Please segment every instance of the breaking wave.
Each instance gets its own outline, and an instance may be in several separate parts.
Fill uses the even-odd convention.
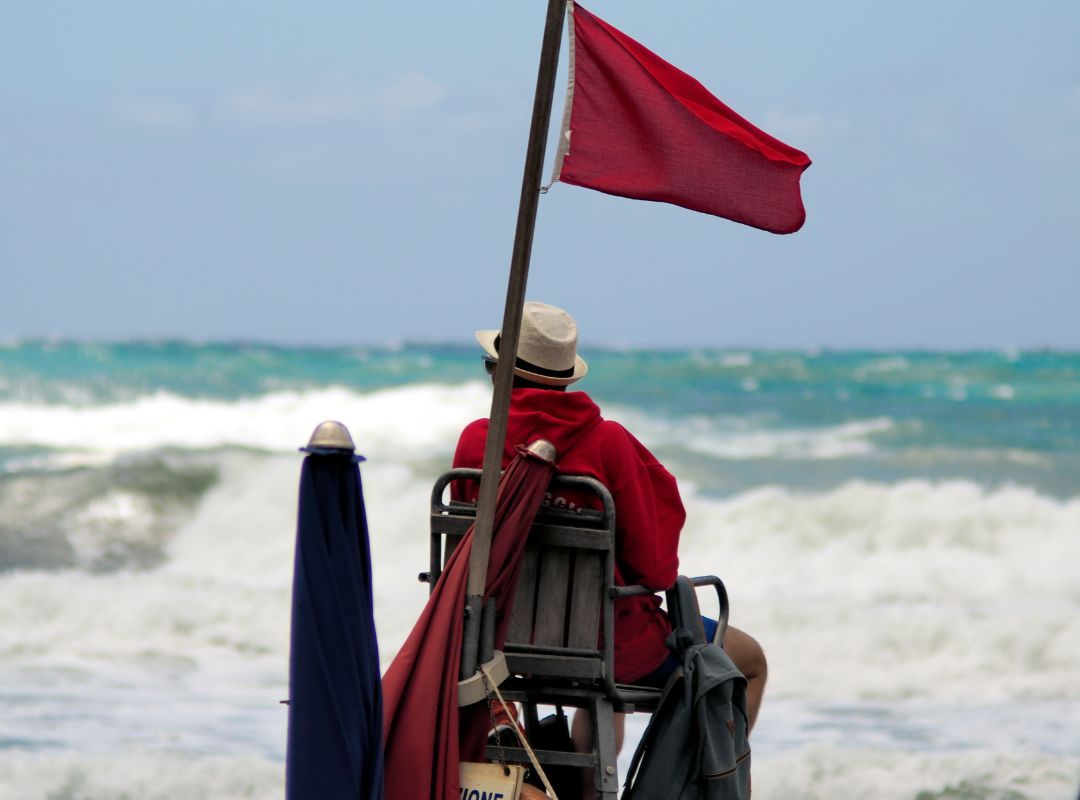
[[[763,800],[779,800],[796,797],[808,800],[913,800],[1039,800],[1072,797],[1080,780],[1080,771],[1072,758],[978,750],[964,753],[915,753],[839,747],[810,746],[771,757],[754,751],[754,797]],[[248,756],[210,755],[192,756],[140,748],[113,755],[80,755],[7,752],[0,756],[0,799],[99,800],[171,800],[175,798],[206,797],[218,800],[269,800],[283,796],[285,772],[280,761]],[[633,723],[642,715],[629,717]]]
[[[15,569],[54,569],[76,568],[96,572],[106,572],[129,567],[146,568],[162,563],[166,539],[190,514],[205,491],[217,481],[218,468],[214,460],[181,453],[162,453],[122,458],[99,466],[67,466],[62,459],[50,469],[23,469],[0,474],[0,573]],[[53,459],[44,458],[36,460],[39,467]]]
[[[1080,499],[1061,501],[1018,487],[989,490],[967,481],[876,484],[856,481],[820,494],[765,487],[721,501],[691,496],[680,552],[683,572],[719,572],[732,594],[734,623],[757,634],[777,663],[800,665],[770,677],[770,693],[783,697],[865,700],[923,698],[1025,700],[1041,698],[1080,698],[1080,622],[1080,583],[1061,565],[1080,562]]]
[[[101,405],[65,406],[7,403],[0,405],[0,447],[39,447],[96,454],[115,454],[164,448],[209,449],[230,446],[277,452],[293,452],[306,441],[316,423],[327,418],[345,421],[362,451],[396,457],[451,448],[463,425],[487,413],[491,395],[478,383],[455,386],[424,384],[364,393],[343,388],[279,392],[238,400],[195,399],[160,391],[128,402]]]
[[[862,457],[876,452],[873,440],[876,435],[889,432],[895,428],[894,420],[887,418],[860,420],[814,429],[746,430],[718,430],[715,421],[698,418],[674,426],[664,437],[690,451],[716,458],[733,460],[764,459],[828,460],[832,459]]]
[[[680,551],[683,573],[719,573],[730,589],[733,622],[760,639],[770,659],[770,688],[755,739],[755,797],[980,798],[999,800],[1074,795],[1080,725],[1080,588],[1073,565],[1080,562],[1080,519],[1074,425],[1067,409],[1029,403],[1033,387],[1012,373],[983,375],[978,384],[997,387],[989,399],[972,390],[967,408],[943,399],[912,413],[926,357],[853,356],[870,381],[904,381],[911,393],[882,402],[801,404],[802,383],[787,388],[800,413],[790,413],[769,355],[721,353],[714,368],[730,390],[701,389],[697,372],[658,401],[640,376],[641,356],[604,356],[628,378],[608,384],[607,414],[624,422],[677,473],[689,513]],[[284,757],[292,555],[301,446],[317,422],[333,417],[346,423],[368,461],[362,468],[371,532],[376,621],[383,667],[389,664],[427,598],[415,575],[427,566],[427,506],[431,481],[447,466],[460,428],[488,412],[490,396],[471,351],[460,359],[458,383],[434,383],[420,353],[409,356],[416,382],[397,386],[264,379],[198,392],[179,379],[150,394],[134,382],[124,390],[44,401],[16,386],[0,400],[0,704],[0,798],[281,797]],[[822,397],[853,382],[847,368]],[[757,392],[737,388],[741,380],[760,382]],[[991,738],[1007,728],[1009,749]],[[1005,404],[1019,416],[1000,424]]]
[[[1080,587],[1064,564],[1080,563],[1080,499],[1059,501],[1019,487],[989,491],[971,482],[905,482],[897,484],[850,483],[819,494],[765,487],[720,500],[684,489],[689,514],[680,549],[683,572],[722,575],[732,595],[734,623],[758,635],[777,664],[799,663],[798,670],[778,670],[770,681],[773,696],[832,700],[1080,698],[1075,676],[1080,670]],[[284,676],[299,457],[230,452],[216,460],[216,480],[162,541],[155,566],[103,575],[81,570],[35,571],[28,561],[0,583],[0,643],[0,661],[30,657],[76,666],[180,660],[193,665],[262,654],[275,662],[278,678]],[[373,553],[376,617],[385,665],[406,635],[426,597],[414,578],[427,561],[426,512],[430,483],[440,468],[385,464],[363,467]],[[103,531],[95,553],[122,550],[147,501],[115,491],[69,515],[91,530]]]

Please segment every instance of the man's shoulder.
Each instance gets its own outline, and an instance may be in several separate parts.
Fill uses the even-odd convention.
[[[620,423],[614,420],[602,419],[588,433],[583,441],[584,449],[593,454],[604,466],[605,471],[620,474],[632,469],[641,462],[644,449],[632,434]]]
[[[602,441],[618,446],[639,446],[638,440],[634,436],[622,423],[612,419],[602,418],[596,427],[594,435],[600,437]]]
[[[459,438],[480,434],[485,436],[489,425],[489,418],[481,418],[473,421],[466,425]]]
[[[614,420],[604,419],[593,432],[597,448],[604,454],[607,461],[621,470],[659,465],[659,461],[653,453],[635,437],[633,433],[622,424]]]
[[[466,466],[471,467],[478,466],[482,461],[482,456],[485,446],[489,424],[489,420],[485,417],[469,423],[460,434],[453,462],[454,467]]]

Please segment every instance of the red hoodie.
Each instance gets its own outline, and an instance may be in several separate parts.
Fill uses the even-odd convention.
[[[503,468],[513,459],[515,446],[543,438],[555,444],[558,467],[561,473],[593,476],[611,491],[617,512],[615,581],[618,585],[641,584],[658,591],[668,588],[677,577],[677,548],[685,513],[674,477],[621,424],[601,418],[599,407],[583,392],[564,392],[520,387],[513,390]],[[671,628],[656,596],[618,600],[615,607],[615,681],[629,683],[651,673],[668,657],[664,641]],[[467,426],[459,439],[453,466],[481,468],[489,421],[481,418]],[[548,497],[547,502],[572,508],[583,501],[578,495]],[[472,496],[458,499],[475,501],[476,485],[470,482]]]

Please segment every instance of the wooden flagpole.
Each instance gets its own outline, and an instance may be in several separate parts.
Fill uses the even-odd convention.
[[[461,664],[461,679],[469,678],[476,672],[482,602],[485,588],[499,478],[506,434],[512,384],[539,197],[565,11],[567,0],[549,0],[537,79],[502,326],[488,431],[483,464],[466,593],[465,622]]]

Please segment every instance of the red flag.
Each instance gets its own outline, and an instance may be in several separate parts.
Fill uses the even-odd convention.
[[[571,78],[554,179],[619,196],[671,203],[777,233],[794,233],[806,220],[798,183],[802,173],[811,163],[806,154],[768,135],[731,110],[694,79],[578,5],[571,4],[570,48]]]

